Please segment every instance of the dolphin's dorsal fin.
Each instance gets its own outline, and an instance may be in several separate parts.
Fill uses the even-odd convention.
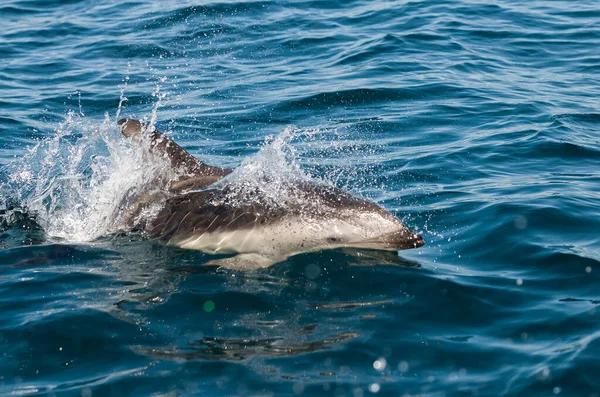
[[[162,157],[167,157],[175,171],[181,176],[178,180],[171,181],[169,189],[173,191],[179,191],[202,188],[206,187],[222,178],[232,172],[231,169],[207,165],[197,159],[176,143],[157,130],[144,124],[138,120],[128,119],[121,119],[117,123],[120,127],[121,133],[132,141],[138,141],[145,137],[150,141],[150,151]]]

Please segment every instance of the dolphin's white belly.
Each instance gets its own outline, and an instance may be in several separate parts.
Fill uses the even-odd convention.
[[[291,256],[299,253],[313,250],[309,243],[309,237],[304,229],[287,224],[277,224],[259,228],[241,229],[198,234],[182,240],[168,242],[171,245],[175,245],[182,248],[198,250],[210,254],[239,254],[254,253],[266,256],[279,258]]]

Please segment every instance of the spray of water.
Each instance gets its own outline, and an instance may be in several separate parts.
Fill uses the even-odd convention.
[[[216,185],[220,187],[227,185],[228,197],[229,202],[238,205],[251,202],[259,202],[265,206],[273,208],[285,208],[293,203],[296,206],[301,205],[308,206],[310,202],[302,203],[302,190],[298,188],[302,184],[313,183],[317,181],[304,171],[298,162],[298,155],[292,141],[313,135],[315,131],[304,131],[292,126],[287,126],[279,135],[267,137],[261,149],[255,154],[245,159],[237,169],[228,177]]]
[[[133,146],[122,138],[113,120],[107,116],[101,122],[92,122],[75,113],[70,113],[65,121],[61,123],[53,137],[40,142],[23,157],[11,163],[5,171],[9,178],[2,188],[4,196],[19,204],[20,210],[33,214],[48,237],[77,242],[93,240],[101,236],[127,228],[126,219],[127,208],[124,204],[132,201],[140,192],[152,189],[153,182],[168,170],[163,159],[157,158],[142,148]]]

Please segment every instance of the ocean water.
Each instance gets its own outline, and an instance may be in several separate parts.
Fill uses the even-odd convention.
[[[193,2],[86,0],[3,0],[0,9],[0,395],[73,396],[573,396],[600,396],[600,9],[596,1],[388,1],[384,0]],[[146,119],[208,164],[231,167],[243,164],[249,178],[267,173],[279,184],[301,175],[371,198],[425,237],[425,247],[400,252],[400,258],[357,257],[338,250],[296,256],[261,271],[243,272],[204,266],[213,256],[164,246],[127,230],[119,223],[118,206],[127,192],[139,191],[164,164],[150,162],[118,134],[115,122],[120,116]]]

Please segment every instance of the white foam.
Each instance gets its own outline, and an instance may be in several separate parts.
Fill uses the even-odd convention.
[[[101,121],[96,121],[71,113],[57,130],[55,136],[41,141],[22,158],[9,164],[11,193],[27,211],[36,215],[36,219],[49,238],[59,238],[74,242],[90,241],[99,237],[127,228],[123,204],[144,190],[152,189],[151,182],[168,168],[163,160],[150,155],[148,151],[132,145],[122,137],[114,121],[107,116]]]
[[[287,126],[279,135],[267,137],[261,149],[255,154],[246,158],[234,172],[220,183],[222,185],[227,184],[229,193],[228,199],[232,202],[237,203],[259,202],[273,208],[283,208],[292,204],[310,205],[310,202],[302,203],[304,199],[298,186],[302,183],[309,183],[314,182],[327,183],[323,180],[317,180],[309,175],[303,170],[298,162],[298,155],[292,141],[318,133],[318,130],[301,130],[293,126]]]

